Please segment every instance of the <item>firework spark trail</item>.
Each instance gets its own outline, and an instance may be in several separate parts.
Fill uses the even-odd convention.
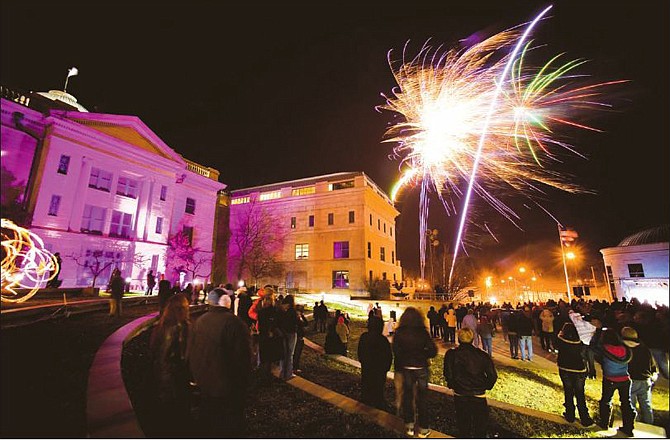
[[[582,111],[609,109],[611,105],[599,101],[603,88],[626,81],[612,81],[586,85],[580,81],[587,76],[575,72],[587,61],[580,59],[562,62],[563,54],[556,55],[537,69],[529,68],[525,58],[539,46],[531,47],[531,41],[526,41],[536,25],[551,10],[549,5],[530,22],[499,33],[466,48],[445,50],[440,46],[434,50],[426,42],[415,57],[407,57],[408,43],[404,47],[399,67],[395,65],[389,51],[388,62],[397,84],[390,96],[382,95],[386,102],[377,109],[391,111],[403,117],[388,128],[383,141],[396,143],[391,156],[400,161],[401,176],[391,194],[394,202],[404,186],[421,186],[419,234],[422,275],[425,263],[427,219],[430,194],[435,191],[447,215],[459,214],[455,199],[463,199],[456,243],[449,278],[452,279],[456,258],[464,243],[466,221],[473,222],[468,213],[474,192],[520,230],[519,217],[500,197],[508,192],[523,194],[535,203],[535,196],[545,197],[547,187],[569,192],[588,192],[562,174],[547,167],[545,161],[562,163],[560,151],[586,159],[577,149],[559,137],[560,126],[599,132],[598,128],[589,126],[576,119]]]
[[[486,118],[475,157],[464,202],[460,221],[454,248],[454,252],[448,280],[450,286],[454,269],[461,242],[461,238],[463,233],[470,200],[478,167],[491,118],[496,106],[498,97],[506,77],[521,47],[534,27],[539,21],[552,7],[552,4],[541,12],[528,26],[519,40],[506,64],[504,69],[497,83],[496,90],[493,96]]]

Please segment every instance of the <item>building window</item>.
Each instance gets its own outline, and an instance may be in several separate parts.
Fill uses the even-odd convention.
[[[168,190],[167,186],[163,185],[161,186],[160,195],[160,199],[161,201],[165,201],[167,198],[167,190]]]
[[[382,280],[387,280],[387,274],[386,272],[382,272]]]
[[[386,225],[384,222],[383,227],[383,232],[386,233]]]
[[[333,213],[329,213],[328,216],[328,225],[333,225],[334,221],[334,215]]]
[[[373,217],[371,213],[369,216],[370,226],[374,225],[373,224]]]
[[[355,223],[355,211],[349,211],[349,223]]]
[[[638,263],[633,263],[635,264],[627,264],[629,273],[630,278],[631,277],[644,277],[644,272],[642,264]]]
[[[395,272],[393,275],[393,280],[396,281],[397,281]]]
[[[373,278],[373,272],[371,269],[369,272],[369,281],[372,282]]]
[[[354,180],[348,180],[350,181],[336,182],[338,183],[329,184],[329,191],[333,191],[338,190],[352,188],[354,187]]]
[[[339,242],[334,242],[334,258],[336,259],[349,258],[349,242],[347,241],[341,241]]]
[[[155,233],[160,234],[162,234],[163,218],[161,217],[157,217],[156,220],[156,224]]]
[[[385,247],[380,247],[380,259],[381,261],[385,261]]]
[[[108,192],[110,192],[112,177],[112,173],[102,170],[98,168],[92,168],[89,181],[89,188],[92,188]]]
[[[196,200],[191,198],[186,198],[185,213],[194,214],[195,212],[196,204]]]
[[[312,194],[316,193],[314,185],[309,187],[304,187],[300,188],[292,189],[292,196],[299,196]]]
[[[308,259],[309,255],[309,244],[305,243],[301,244],[296,244],[295,247],[295,259],[297,260]]]
[[[297,221],[296,217],[291,217],[291,220],[290,225],[291,229],[296,229]]]
[[[89,205],[85,205],[82,219],[81,232],[89,233],[99,235],[101,235],[103,230],[106,213],[106,209],[100,207]]]
[[[395,264],[395,254],[393,250],[391,253],[391,263],[394,264]]]
[[[125,177],[120,176],[117,183],[117,187],[116,194],[132,198],[137,198],[138,188],[139,185],[137,180],[132,179]]]
[[[389,228],[390,232],[390,235],[392,238],[393,234],[393,227],[391,227]]]
[[[278,191],[273,191],[260,194],[259,199],[260,201],[264,201],[276,199],[281,198],[281,190],[276,190]]]
[[[349,288],[349,271],[332,271],[332,288]]]
[[[70,160],[70,156],[65,155],[61,155],[60,158],[57,173],[67,175],[69,167]]]
[[[52,195],[49,207],[48,214],[50,216],[57,216],[58,214],[61,199],[61,195]]]
[[[371,242],[367,242],[367,256],[368,258],[372,258],[372,251]]]
[[[187,239],[188,241],[188,245],[191,246],[193,245],[193,234],[194,228],[191,226],[183,226],[182,233]]]
[[[109,234],[110,237],[114,237],[129,238],[130,236],[132,221],[132,214],[122,212],[114,210],[112,214],[111,224]]]
[[[310,215],[308,221],[309,227],[314,227],[314,215]]]
[[[250,202],[250,196],[244,196],[246,197],[241,197],[233,198],[230,205],[245,204]]]
[[[381,230],[381,222],[379,218],[378,221],[378,230]]]

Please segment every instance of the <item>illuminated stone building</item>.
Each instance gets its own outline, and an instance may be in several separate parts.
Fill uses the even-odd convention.
[[[3,194],[9,187],[16,200],[10,200],[3,195],[3,206],[19,205],[25,208],[25,217],[22,222],[45,241],[47,249],[60,253],[63,261],[60,277],[63,287],[90,286],[92,275],[85,265],[94,263],[96,258],[108,267],[97,280],[97,286],[105,285],[114,266],[119,266],[124,277],[130,277],[132,288],[143,288],[147,270],[151,269],[172,281],[190,282],[188,273],[181,273],[166,260],[167,239],[181,230],[188,235],[192,244],[205,257],[212,254],[214,224],[217,193],[226,186],[218,181],[218,171],[199,165],[184,158],[167,145],[136,116],[89,113],[69,94],[59,91],[44,93],[24,93],[2,87],[2,158]],[[204,267],[199,271],[208,276],[211,268]],[[76,264],[72,257],[76,257],[84,265]]]
[[[402,280],[402,269],[396,254],[396,236],[395,219],[399,214],[386,194],[364,172],[344,172],[236,190],[231,192],[229,270],[229,278],[233,278],[236,273],[235,261],[240,258],[234,244],[240,234],[240,226],[253,210],[259,215],[271,218],[276,225],[276,233],[282,236],[281,244],[277,250],[277,258],[283,267],[283,274],[258,280],[303,291],[350,294],[363,294],[372,280],[387,280],[391,283]]]
[[[647,301],[651,304],[658,303],[668,305],[670,295],[669,280],[669,265],[670,225],[661,226],[641,231],[625,238],[615,247],[606,248],[600,250],[604,260],[609,291],[612,297],[631,299],[636,298],[640,301]]]

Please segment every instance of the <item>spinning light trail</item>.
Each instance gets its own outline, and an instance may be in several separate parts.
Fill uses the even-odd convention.
[[[2,249],[3,253],[1,267],[1,271],[2,301],[19,303],[27,300],[31,297],[50,280],[55,277],[58,270],[58,263],[52,254],[44,248],[44,244],[40,237],[26,229],[16,225],[9,220],[2,218],[1,222],[2,232]],[[18,292],[14,289],[28,289],[28,293]]]
[[[519,216],[500,199],[500,195],[511,191],[532,198],[536,194],[544,195],[547,187],[570,192],[585,191],[556,172],[546,167],[544,162],[559,160],[559,150],[582,156],[575,148],[557,135],[558,129],[563,126],[599,131],[595,128],[576,122],[577,116],[586,111],[611,107],[597,100],[603,87],[625,81],[615,81],[586,85],[581,82],[583,75],[572,74],[585,60],[574,60],[558,65],[561,55],[556,56],[539,69],[530,68],[525,61],[532,49],[528,39],[535,26],[550,9],[551,5],[541,12],[520,32],[521,26],[500,33],[462,50],[444,50],[425,45],[411,61],[406,59],[407,45],[403,52],[402,63],[396,68],[389,52],[389,63],[397,84],[390,96],[382,95],[386,102],[378,108],[391,111],[403,117],[387,130],[384,141],[396,143],[393,152],[404,171],[390,194],[394,200],[402,187],[409,185],[421,185],[419,234],[420,244],[421,276],[424,276],[429,193],[435,192],[448,215],[458,213],[454,199],[463,199],[452,264],[449,277],[450,282],[465,230],[465,224],[473,191],[516,226]]]

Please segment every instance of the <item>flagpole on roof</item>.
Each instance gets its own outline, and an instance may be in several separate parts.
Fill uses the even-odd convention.
[[[66,78],[64,87],[63,92],[67,93],[66,92],[67,86],[69,79],[69,77],[78,75],[78,69],[75,67],[71,67],[73,68],[68,69],[68,74]]]

